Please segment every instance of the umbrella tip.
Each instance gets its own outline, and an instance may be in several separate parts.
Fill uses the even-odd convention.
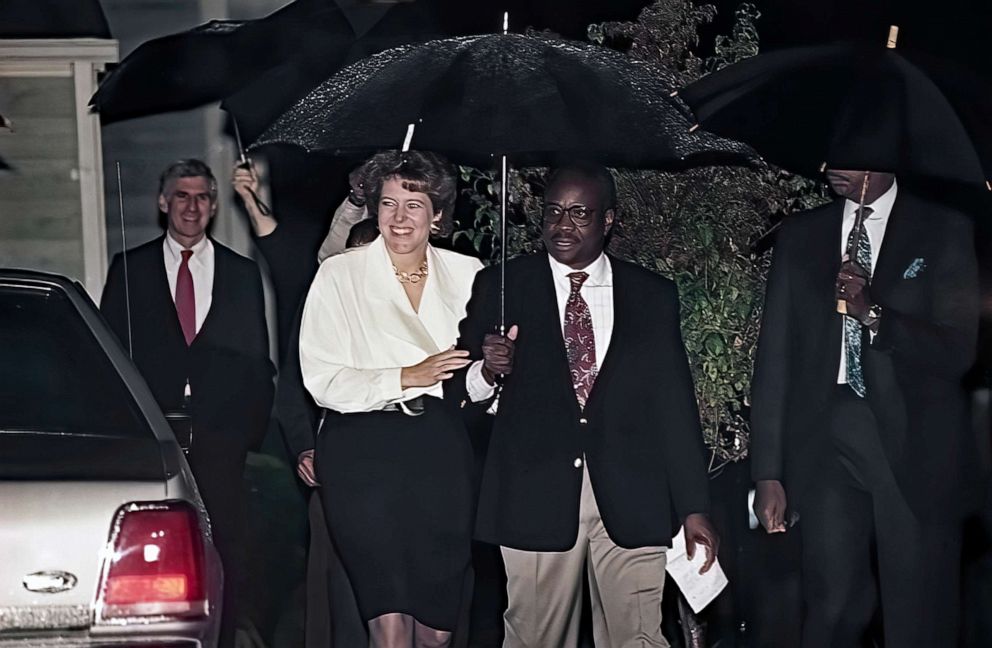
[[[824,162],[822,162],[819,168],[819,172],[821,173],[825,172],[827,168],[827,164],[825,160]]]
[[[896,48],[899,31],[899,27],[896,25],[890,25],[889,32],[886,47],[889,49],[894,49]]]
[[[410,149],[416,125],[414,123],[410,123],[407,127],[407,131],[404,140],[402,148],[402,152],[407,153]]]
[[[690,133],[695,131],[701,126],[697,123],[690,127],[688,132],[690,132]]]
[[[679,90],[675,89],[677,90],[673,90],[669,95],[671,97],[675,97],[679,94]]]
[[[986,180],[986,185],[988,190],[991,191],[992,191],[992,181]]]
[[[507,10],[503,15],[502,28],[502,32],[504,35],[508,33],[509,25],[509,13]]]

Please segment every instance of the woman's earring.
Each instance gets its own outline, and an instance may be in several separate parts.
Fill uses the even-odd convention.
[[[435,236],[441,233],[441,227],[439,221],[436,220],[431,222],[430,229],[430,233]]]

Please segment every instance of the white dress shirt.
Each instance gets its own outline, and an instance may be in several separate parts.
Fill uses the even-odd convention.
[[[897,192],[897,185],[895,179],[892,186],[883,194],[872,203],[865,205],[872,208],[872,212],[865,220],[865,226],[871,247],[872,256],[870,273],[874,274],[885,233]],[[856,213],[859,203],[849,199],[845,200],[841,240],[841,257],[847,253],[847,242],[855,223]],[[840,354],[840,362],[837,380],[838,384],[847,384],[846,372],[847,368],[846,351],[842,334]],[[871,333],[870,336],[873,341],[875,333]]]
[[[329,257],[321,264],[307,297],[300,333],[300,359],[304,385],[319,405],[343,413],[374,411],[424,395],[444,397],[441,382],[430,386],[404,389],[401,384],[401,370],[451,347],[457,340],[459,323],[464,316],[475,274],[482,266],[478,259],[428,246],[427,255],[429,273],[425,281],[419,309],[415,311],[394,272],[383,238],[379,237],[372,243]]]
[[[208,237],[204,236],[200,241],[193,245],[191,249],[193,253],[189,260],[189,268],[193,279],[196,317],[195,327],[198,334],[211,308],[215,265],[214,248]],[[171,294],[175,298],[178,274],[182,261],[181,253],[185,248],[167,233],[163,244],[165,268]]]
[[[580,288],[580,294],[588,305],[592,321],[595,344],[597,368],[601,368],[611,340],[614,321],[613,274],[609,258],[602,253],[596,260],[581,270],[589,275]],[[562,332],[564,337],[564,320],[567,301],[571,291],[570,273],[579,271],[557,261],[549,255],[548,257],[554,284]],[[486,381],[482,374],[483,361],[479,360],[471,366],[466,378],[467,392],[474,403],[491,398],[495,388]]]

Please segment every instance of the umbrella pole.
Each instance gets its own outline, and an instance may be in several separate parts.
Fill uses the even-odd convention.
[[[855,234],[849,238],[847,251],[843,258],[844,262],[857,258],[857,247],[864,228],[864,216],[865,200],[869,184],[870,172],[866,171],[864,176],[858,208],[855,215],[855,220],[852,231]],[[841,314],[847,314],[847,301],[838,299],[836,311]],[[866,269],[870,274],[870,267]]]
[[[507,157],[504,153],[501,157],[500,207],[500,292],[499,296],[500,304],[499,330],[501,335],[505,335],[506,331],[505,304],[505,294],[506,290],[505,281],[505,270],[507,258],[507,206],[508,184]],[[502,24],[502,34],[508,34],[509,24],[509,12],[504,12]]]
[[[501,335],[505,335],[506,331],[505,301],[506,283],[507,239],[507,211],[508,179],[507,156],[502,154],[501,159],[500,206],[500,291],[499,296],[500,306],[499,329]]]

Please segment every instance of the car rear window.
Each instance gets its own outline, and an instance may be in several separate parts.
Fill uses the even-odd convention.
[[[0,284],[0,432],[5,435],[29,432],[34,436],[64,436],[154,440],[153,434],[121,377],[67,295],[57,288]]]

